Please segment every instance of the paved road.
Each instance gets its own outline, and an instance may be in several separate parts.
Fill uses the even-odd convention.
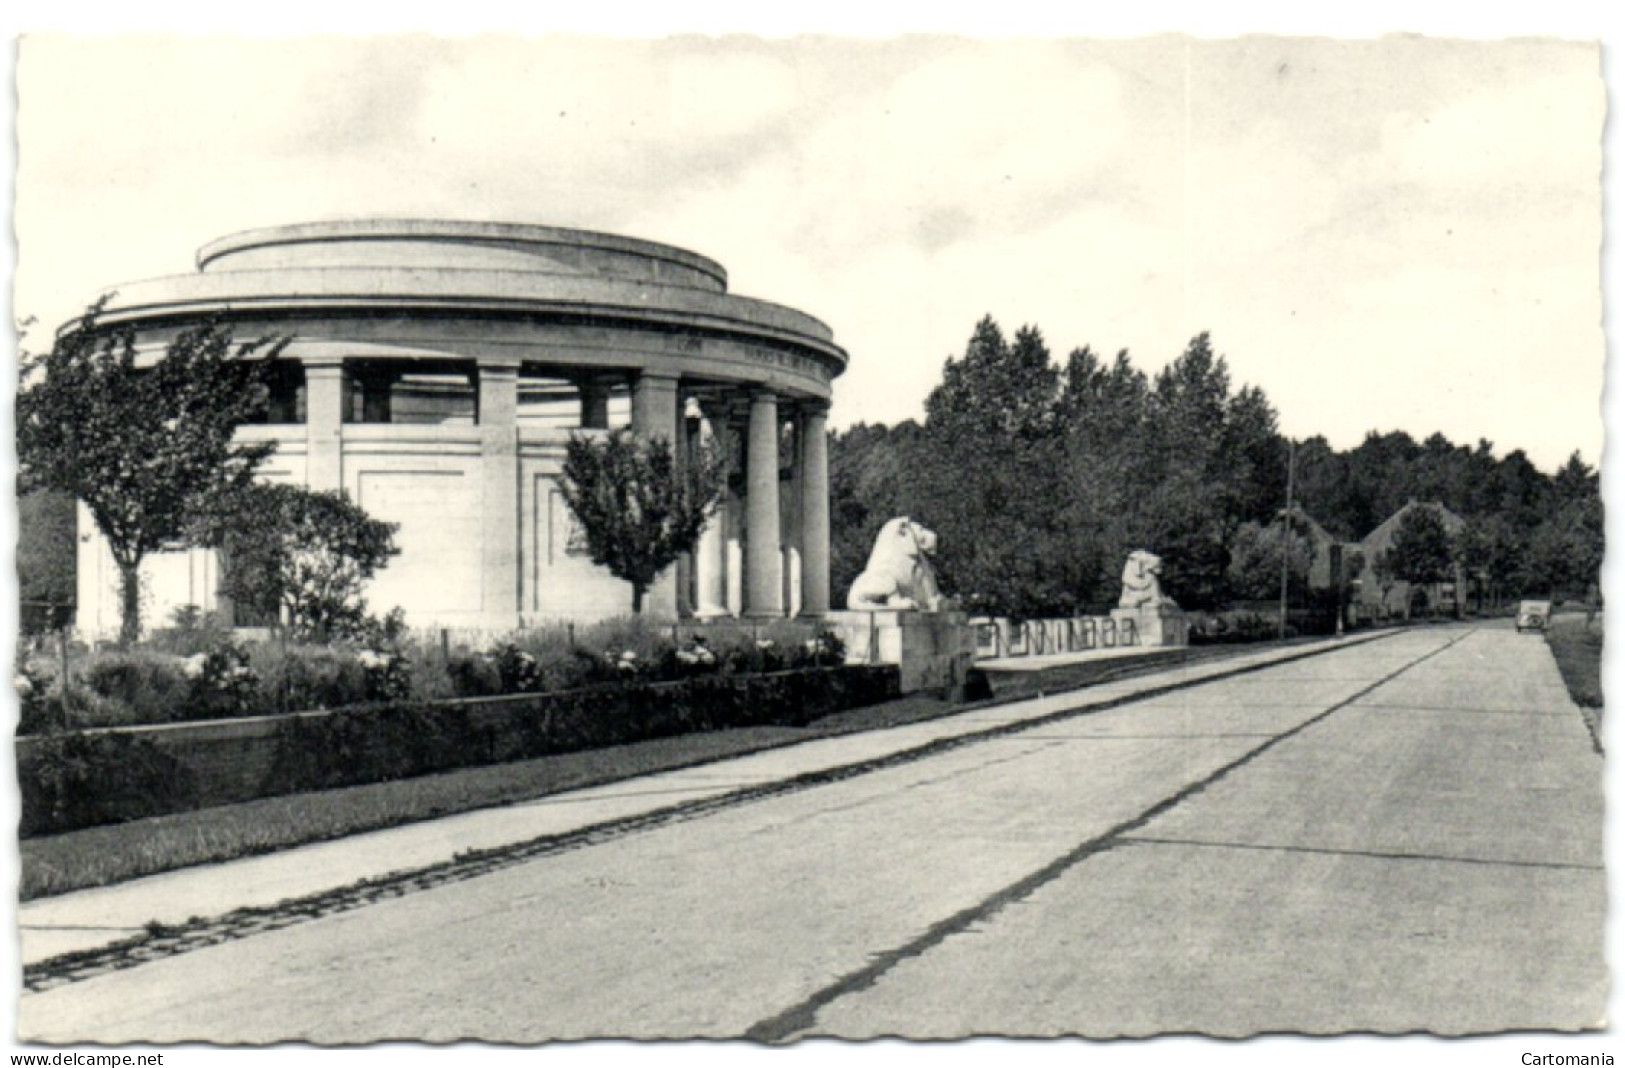
[[[536,1041],[597,1036],[794,1038],[804,1035],[948,1037],[979,1033],[1129,1035],[1184,1031],[1239,1035],[1268,1031],[1572,1029],[1600,1025],[1606,993],[1600,761],[1539,640],[1496,629],[1434,628],[1034,728],[839,782],[760,800],[347,912],[22,997],[18,1027],[25,1040],[365,1042],[386,1039]],[[1009,709],[968,714],[995,722]]]

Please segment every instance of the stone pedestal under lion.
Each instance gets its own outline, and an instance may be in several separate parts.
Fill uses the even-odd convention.
[[[1160,586],[1162,562],[1156,555],[1144,550],[1136,550],[1130,553],[1124,568],[1119,606],[1110,613],[1116,623],[1120,644],[1126,628],[1132,627],[1135,635],[1134,644],[1145,647],[1184,646],[1188,644],[1189,627],[1186,615],[1171,598],[1162,593]]]
[[[937,534],[904,516],[889,520],[881,529],[866,566],[848,592],[847,610],[826,612],[825,621],[846,642],[848,663],[895,664],[900,668],[902,693],[929,689],[954,690],[963,686],[975,654],[974,634],[963,613],[953,610],[940,592],[930,558],[937,546]]]

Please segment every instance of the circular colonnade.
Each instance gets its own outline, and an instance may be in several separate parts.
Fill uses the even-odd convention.
[[[728,452],[736,476],[698,546],[650,590],[647,610],[669,617],[738,615],[761,619],[829,609],[829,512],[826,422],[832,382],[848,361],[826,325],[794,309],[729,294],[723,267],[687,250],[620,236],[532,225],[438,221],[359,220],[278,227],[225,237],[200,250],[197,273],[128,284],[111,291],[102,320],[135,328],[140,349],[157,354],[177,332],[211,317],[224,320],[238,337],[289,337],[275,366],[266,421],[240,429],[242,438],[277,442],[264,478],[345,492],[372,515],[398,524],[401,553],[367,590],[374,611],[402,606],[411,625],[500,630],[560,620],[590,621],[628,612],[630,588],[591,562],[558,487],[570,435],[628,425],[639,435],[666,437],[679,449],[712,438]],[[144,571],[148,620],[161,620],[178,604],[234,612],[219,594],[219,561],[212,552],[160,553]],[[109,552],[81,512],[79,624],[90,635],[117,631],[117,581]]]

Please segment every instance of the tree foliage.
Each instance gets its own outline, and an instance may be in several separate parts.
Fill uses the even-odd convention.
[[[76,507],[73,497],[59,491],[41,490],[22,495],[18,501],[18,537],[16,562],[22,611],[20,617],[23,631],[32,633],[64,626],[70,619],[69,611],[76,601]]]
[[[399,552],[393,541],[399,525],[374,519],[341,492],[316,492],[294,485],[255,483],[236,491],[212,520],[209,542],[222,548],[225,560],[223,590],[236,604],[273,609],[281,624],[297,639],[322,642],[352,637],[363,631],[367,618],[364,585]]]
[[[973,329],[963,354],[946,361],[941,382],[928,398],[924,425],[859,426],[833,436],[831,450],[833,574],[842,585],[859,573],[878,526],[893,515],[909,515],[939,532],[939,572],[945,589],[973,611],[1020,617],[1103,610],[1115,600],[1122,561],[1132,549],[1146,548],[1164,557],[1164,588],[1187,608],[1213,608],[1261,589],[1265,540],[1239,532],[1249,523],[1267,532],[1285,501],[1289,447],[1268,397],[1258,387],[1233,385],[1226,360],[1203,333],[1152,377],[1136,367],[1124,351],[1109,359],[1085,345],[1056,365],[1035,326],[1007,337],[990,316]],[[1462,447],[1435,433],[1420,442],[1403,431],[1372,432],[1355,448],[1339,451],[1320,436],[1296,444],[1295,502],[1340,542],[1358,542],[1411,500],[1438,501],[1484,533],[1474,578],[1500,595],[1561,590],[1578,597],[1594,582],[1602,553],[1602,509],[1594,473],[1576,458],[1554,476],[1542,474],[1520,450],[1498,457],[1489,441]],[[1372,560],[1382,586],[1399,580],[1387,561]]]
[[[1438,510],[1430,507],[1414,506],[1404,513],[1388,550],[1382,554],[1386,567],[1392,578],[1409,583],[1413,588],[1447,581],[1453,577],[1457,546]]]
[[[122,641],[134,641],[140,633],[139,564],[149,554],[185,542],[199,501],[246,483],[275,447],[270,443],[235,443],[234,430],[263,410],[267,400],[266,368],[281,346],[266,340],[237,343],[223,324],[211,322],[178,332],[157,358],[139,352],[131,329],[103,324],[97,305],[78,323],[58,335],[49,353],[23,357],[17,408],[19,490],[54,489],[83,500],[105,538],[121,575]]]
[[[715,449],[697,446],[679,463],[670,442],[660,437],[645,441],[622,428],[600,438],[574,434],[567,447],[562,490],[565,501],[582,527],[592,560],[632,585],[634,613],[641,613],[648,587],[683,553],[693,549],[725,486],[726,471]]]
[[[1313,545],[1310,538],[1300,530],[1286,528],[1280,522],[1267,526],[1247,520],[1239,525],[1232,536],[1227,577],[1232,594],[1245,599],[1264,600],[1279,596],[1283,557],[1286,562],[1289,581],[1301,586],[1307,581],[1313,561]]]
[[[1163,558],[1165,588],[1188,607],[1208,607],[1225,599],[1230,536],[1238,522],[1268,520],[1284,491],[1284,446],[1275,431],[1275,413],[1260,390],[1232,391],[1227,365],[1203,334],[1151,381],[1121,353],[1108,362],[1086,347],[1072,351],[1062,367],[1056,367],[1037,328],[1024,327],[1008,342],[990,317],[974,329],[963,356],[946,362],[943,383],[927,398],[927,421],[906,455],[913,482],[896,498],[897,509],[937,529],[943,584],[972,611],[1021,617],[1067,614],[1102,608],[1116,598],[1123,560],[1133,549],[1151,549]]]

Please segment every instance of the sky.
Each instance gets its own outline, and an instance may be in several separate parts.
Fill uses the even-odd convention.
[[[1576,450],[1593,465],[1602,454],[1601,143],[1605,96],[1595,41],[1506,40],[1026,36],[612,37],[578,34],[519,37],[137,38],[29,37],[19,51],[16,316],[55,326],[106,285],[192,270],[197,247],[239,229],[353,215],[497,219],[606,230],[684,246],[723,262],[734,292],[794,306],[829,323],[852,362],[836,386],[833,426],[921,417],[925,397],[982,316],[1041,329],[1057,360],[1084,344],[1155,373],[1202,330],[1228,359],[1234,382],[1262,386],[1280,412],[1282,432],[1350,448],[1375,428],[1524,450],[1547,471]]]

